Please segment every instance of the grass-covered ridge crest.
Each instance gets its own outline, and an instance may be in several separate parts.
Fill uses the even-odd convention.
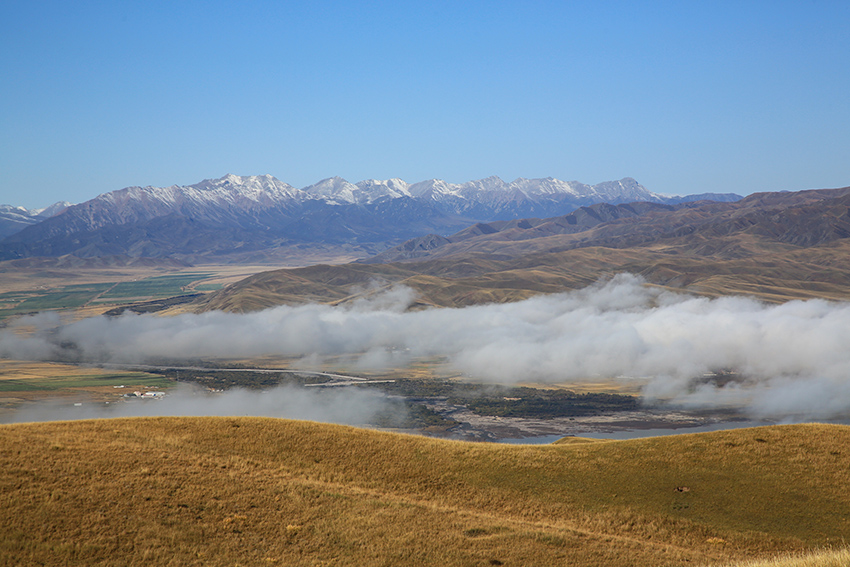
[[[850,427],[819,425],[780,426],[626,441],[525,446],[457,442],[307,422],[236,417],[232,418],[150,418],[0,425],[0,451],[6,464],[0,478],[3,509],[0,554],[20,563],[92,564],[120,556],[129,564],[258,564],[309,565],[319,561],[340,565],[437,564],[450,565],[501,564],[679,565],[685,562],[720,562],[839,544],[848,527],[849,496],[845,492]]]

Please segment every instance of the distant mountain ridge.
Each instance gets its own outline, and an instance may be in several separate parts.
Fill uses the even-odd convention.
[[[16,233],[28,226],[36,224],[61,212],[72,204],[71,203],[62,201],[41,209],[28,209],[19,206],[5,205],[0,205],[0,239]]]
[[[507,220],[540,212],[568,210],[564,214],[584,205],[606,202],[612,204],[632,202],[677,203],[701,200],[731,202],[743,198],[735,194],[708,193],[684,196],[667,196],[651,192],[631,178],[588,185],[575,181],[562,181],[551,177],[535,179],[520,178],[508,183],[495,176],[456,185],[437,179],[410,184],[400,179],[379,180],[371,179],[353,184],[339,177],[326,179],[302,189],[301,199],[322,198],[331,204],[369,204],[381,199],[406,197],[433,202],[445,213],[461,215],[476,219]]]
[[[582,207],[566,215],[541,219],[536,218],[478,223],[449,236],[426,235],[415,238],[359,262],[373,264],[444,258],[459,255],[498,253],[502,257],[519,257],[533,250],[538,252],[586,247],[626,248],[677,242],[700,255],[717,255],[729,258],[752,253],[741,249],[736,240],[743,237],[756,239],[769,249],[784,246],[810,247],[830,244],[850,237],[850,188],[815,190],[788,193],[756,193],[734,203],[688,202],[672,205],[644,202],[614,205],[603,203]],[[735,245],[723,250],[732,241]]]
[[[634,202],[634,203],[614,205],[603,203],[582,207],[566,215],[550,218],[514,219],[510,221],[496,221],[488,223],[478,223],[447,237],[431,234],[412,239],[367,259],[359,260],[363,263],[385,263],[412,260],[432,255],[434,250],[447,245],[459,243],[493,235],[509,235],[505,240],[528,240],[553,236],[579,233],[609,222],[657,212],[670,212],[675,210],[677,206],[647,202]]]
[[[518,179],[508,184],[495,176],[458,185],[435,179],[412,184],[399,179],[361,181],[355,184],[334,176],[300,190],[269,175],[239,176],[229,174],[219,179],[209,179],[190,186],[131,187],[109,192],[81,204],[67,207],[62,213],[26,227],[0,241],[0,260],[71,254],[83,257],[124,254],[135,257],[178,257],[189,260],[216,257],[259,256],[295,246],[344,246],[352,255],[369,256],[405,240],[428,233],[450,234],[472,224],[532,216],[542,217],[566,214],[585,205],[603,202],[615,204],[639,201],[667,204],[702,198],[704,196],[670,197],[653,193],[631,178],[591,185],[554,179]],[[733,201],[741,198],[734,194],[712,195],[715,200]]]
[[[193,307],[197,312],[219,310],[242,312],[304,302],[346,303],[401,284],[413,290],[416,298],[412,308],[457,307],[486,303],[519,301],[540,293],[554,293],[583,288],[622,272],[639,275],[651,284],[712,296],[747,295],[771,302],[816,298],[850,301],[850,187],[783,193],[756,193],[736,203],[699,202],[674,205],[647,203],[592,205],[562,216],[545,219],[518,219],[475,224],[447,237],[434,234],[418,237],[375,256],[357,262],[274,270],[257,274],[205,296]]]

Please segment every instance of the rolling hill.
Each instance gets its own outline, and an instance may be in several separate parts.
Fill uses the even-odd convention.
[[[758,248],[789,249],[786,245],[803,248],[828,244],[850,236],[850,188],[789,193],[757,193],[734,203],[698,202],[675,206],[644,203],[613,205],[605,203],[584,207],[564,216],[545,219],[525,219],[499,223],[480,223],[429,245],[417,245],[418,240],[412,240],[365,261],[379,263],[441,257],[484,252],[514,257],[533,251],[548,252],[585,247],[600,246],[612,248],[665,247],[672,251],[731,258],[752,255],[741,240],[749,237]]]
[[[603,204],[585,207],[562,217],[488,223],[479,223],[446,238],[434,235],[410,241],[362,263],[269,271],[259,274],[205,297],[194,307],[198,310],[252,311],[278,305],[309,301],[334,303],[347,301],[395,285],[406,285],[418,293],[418,306],[454,307],[479,303],[521,300],[538,293],[552,293],[585,287],[597,280],[623,271],[638,274],[652,284],[708,295],[746,294],[773,302],[816,297],[850,299],[850,188],[834,190],[756,194],[735,203],[698,202],[675,206],[647,203],[620,205]]]
[[[626,441],[591,441],[572,438],[548,446],[516,446],[448,441],[338,426],[260,418],[139,418],[0,426],[0,450],[5,464],[0,472],[0,564],[293,565],[634,565],[708,565],[842,544],[850,531],[850,497],[846,492],[850,427],[819,425],[779,426]]]

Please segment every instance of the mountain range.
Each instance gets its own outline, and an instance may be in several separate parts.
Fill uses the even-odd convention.
[[[72,204],[68,202],[58,202],[46,208],[38,209],[28,209],[18,206],[4,205],[0,205],[0,239],[18,232],[29,226],[36,224],[61,212]]]
[[[131,187],[107,193],[77,205],[62,204],[62,212],[31,216],[20,210],[17,230],[0,241],[0,260],[40,256],[60,256],[70,254],[82,257],[125,255],[133,257],[170,257],[188,261],[260,261],[271,258],[324,255],[355,258],[371,256],[405,240],[430,233],[449,235],[474,224],[528,217],[548,217],[567,214],[583,206],[604,202],[614,205],[639,201],[666,205],[707,199],[732,203],[742,197],[732,194],[708,194],[673,197],[653,193],[631,178],[591,185],[554,179],[518,179],[508,184],[496,176],[457,185],[436,179],[410,184],[400,179],[368,180],[353,184],[339,177],[328,178],[300,190],[271,176],[226,176],[187,186],[153,187]]]
[[[770,302],[815,298],[850,300],[850,187],[841,189],[792,192],[756,193],[732,204],[707,201],[670,205],[656,203],[596,204],[559,217],[478,223],[447,237],[434,234],[412,239],[380,254],[354,263],[269,271],[248,278],[198,300],[196,310],[252,311],[286,303],[320,302],[341,304],[399,284],[414,289],[418,307],[456,307],[474,304],[521,300],[539,293],[554,293],[581,288],[622,271],[637,274],[652,284],[712,296],[735,294],[754,296]]]
[[[631,248],[677,242],[689,250],[710,255],[719,253],[728,258],[748,255],[754,251],[742,244],[744,237],[775,247],[783,244],[802,247],[826,245],[850,237],[850,190],[844,189],[789,192],[756,193],[734,203],[694,202],[669,205],[644,202],[614,205],[603,203],[581,208],[567,215],[544,219],[518,219],[476,224],[447,237],[428,235],[416,238],[362,261],[368,263],[383,263],[448,257],[454,255],[498,252],[502,256],[521,256],[533,248],[537,251],[549,251],[598,246],[609,248]]]

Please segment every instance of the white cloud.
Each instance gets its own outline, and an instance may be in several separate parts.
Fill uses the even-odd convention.
[[[608,282],[570,293],[541,296],[520,302],[451,309],[405,310],[414,297],[406,287],[344,308],[321,305],[285,306],[247,315],[217,312],[166,317],[127,315],[115,318],[98,317],[60,326],[55,316],[44,315],[20,320],[15,326],[37,326],[37,332],[24,337],[11,328],[0,332],[0,355],[11,358],[38,359],[75,358],[82,361],[137,362],[161,358],[245,357],[270,354],[298,356],[314,362],[324,355],[350,355],[358,358],[360,367],[397,365],[417,356],[443,356],[471,378],[506,383],[533,381],[557,383],[597,378],[639,381],[647,401],[662,399],[695,406],[743,405],[760,417],[835,418],[850,411],[850,304],[811,300],[770,306],[742,296],[712,299],[676,294],[645,286],[636,276],[620,275]],[[738,374],[725,387],[703,380],[703,374],[722,369],[735,370]]]

